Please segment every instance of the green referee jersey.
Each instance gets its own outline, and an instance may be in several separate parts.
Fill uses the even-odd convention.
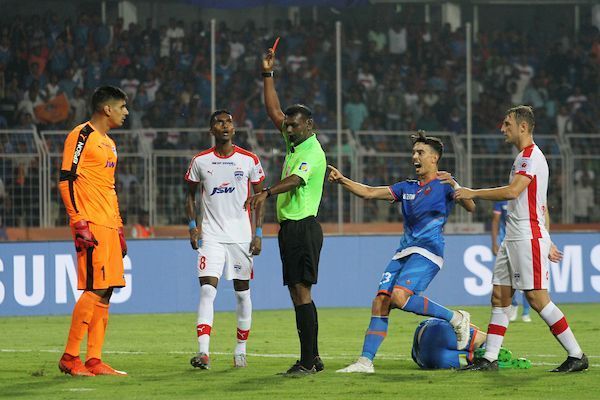
[[[286,142],[286,155],[281,177],[282,180],[291,175],[298,175],[303,181],[302,185],[290,191],[278,195],[277,200],[277,217],[279,222],[286,220],[299,220],[311,216],[317,216],[323,190],[324,179],[327,167],[325,154],[315,134],[314,134],[298,145],[294,147],[294,152],[290,152],[289,140],[283,131],[282,133]]]

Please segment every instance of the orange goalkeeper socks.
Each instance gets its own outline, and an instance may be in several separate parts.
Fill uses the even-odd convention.
[[[98,302],[95,307],[93,315],[88,328],[88,333],[87,350],[86,361],[94,358],[101,359],[101,356],[109,314],[109,305],[104,303]]]
[[[89,291],[84,291],[74,307],[72,315],[72,319],[65,351],[65,353],[74,356],[78,356],[80,352],[80,346],[85,334],[92,319],[94,312],[95,306],[99,303],[100,297]]]

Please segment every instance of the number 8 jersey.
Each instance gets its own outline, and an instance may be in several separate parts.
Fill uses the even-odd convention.
[[[217,155],[214,147],[198,154],[193,158],[185,175],[186,181],[201,183],[203,215],[202,226],[202,236],[204,240],[214,241],[222,243],[237,243],[250,242],[252,238],[250,215],[250,211],[243,208],[244,203],[250,194],[250,184],[259,184],[265,177],[264,172],[258,157],[253,153],[234,145],[234,150],[232,154],[226,157]]]

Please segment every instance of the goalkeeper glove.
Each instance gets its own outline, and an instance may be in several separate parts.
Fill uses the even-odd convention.
[[[119,227],[118,230],[119,237],[122,253],[122,257],[124,258],[127,254],[127,246],[126,241],[124,235],[123,227]]]
[[[85,249],[91,248],[95,247],[98,243],[94,236],[91,232],[89,228],[88,222],[84,220],[80,220],[73,225],[75,232],[75,237],[74,239],[76,251],[79,252]]]

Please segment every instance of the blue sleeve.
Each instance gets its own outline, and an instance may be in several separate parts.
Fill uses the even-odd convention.
[[[446,195],[447,203],[454,203],[455,199],[454,198],[455,191],[453,187],[452,186],[448,184],[444,184],[443,186],[444,186],[446,191]]]
[[[502,211],[502,202],[495,202],[493,207],[493,211],[496,212],[501,213]]]
[[[396,202],[398,202],[402,200],[403,186],[403,182],[398,182],[388,187],[390,191],[394,197]]]

